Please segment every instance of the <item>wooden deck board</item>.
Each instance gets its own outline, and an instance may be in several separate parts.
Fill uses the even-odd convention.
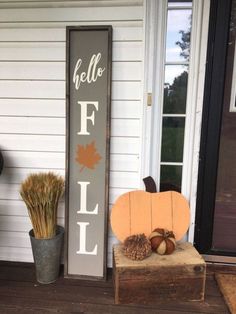
[[[218,314],[229,313],[226,305],[222,297],[214,278],[214,268],[211,266],[207,275],[206,286],[206,293],[204,302],[177,302],[173,301],[163,302],[151,306],[137,305],[114,305],[114,294],[112,280],[110,270],[107,281],[86,281],[70,279],[66,279],[61,275],[56,283],[49,285],[41,285],[36,282],[33,265],[25,263],[0,262],[0,313],[19,313],[34,313],[38,314],[45,313],[62,313],[66,314],[70,313],[103,314],[141,314],[145,313],[156,314],[184,314],[211,313]]]

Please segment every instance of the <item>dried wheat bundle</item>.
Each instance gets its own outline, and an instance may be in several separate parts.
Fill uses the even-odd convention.
[[[64,191],[64,179],[60,176],[56,175],[51,172],[46,173],[30,174],[21,185],[20,194],[22,198],[26,204],[33,228],[35,238],[50,238],[55,236],[56,232],[57,218],[57,214],[58,202]]]

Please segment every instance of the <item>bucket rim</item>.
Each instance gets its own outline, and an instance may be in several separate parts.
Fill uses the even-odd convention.
[[[65,233],[65,231],[64,227],[63,227],[59,225],[57,225],[56,228],[56,235],[54,237],[44,238],[35,238],[34,233],[34,229],[32,228],[29,232],[29,236],[34,239],[37,240],[51,240],[61,236],[61,235]]]

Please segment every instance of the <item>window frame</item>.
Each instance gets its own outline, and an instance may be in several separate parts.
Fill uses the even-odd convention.
[[[150,175],[154,178],[159,190],[160,182],[161,148],[163,111],[164,81],[166,36],[167,20],[167,11],[168,5],[167,0],[146,0],[145,3],[146,10],[145,15],[145,36],[144,79],[144,102],[142,132],[142,149],[141,153],[142,159],[141,163],[140,180],[144,177]],[[187,96],[185,118],[185,125],[184,146],[183,157],[182,180],[182,194],[190,201],[191,219],[188,240],[193,243],[196,200],[196,193],[198,169],[198,157],[200,142],[201,114],[202,110],[206,55],[210,1],[211,0],[193,0],[192,9],[192,18],[191,39]],[[147,94],[152,94],[152,107],[147,102]],[[173,116],[180,116],[176,114]],[[181,64],[185,63],[181,61]]]
[[[163,127],[163,122],[165,118],[173,117],[174,118],[182,118],[184,121],[184,130],[183,147],[184,149],[185,138],[186,123],[187,111],[187,100],[189,80],[190,62],[190,58],[188,61],[182,60],[168,61],[166,58],[167,47],[166,43],[168,26],[168,15],[170,11],[181,11],[186,10],[191,11],[193,15],[193,1],[191,7],[188,5],[174,6],[175,0],[173,3],[166,1],[166,12],[165,10],[166,18],[166,23],[164,33],[165,31],[165,45],[163,48],[165,56],[163,63],[164,70],[163,74],[165,80],[166,67],[174,65],[175,66],[187,66],[188,70],[187,90],[186,101],[185,113],[164,113],[164,90],[163,90],[161,106],[161,115],[162,125],[160,133],[161,134],[160,143],[160,155],[159,168],[160,166],[159,173],[159,189],[160,185],[162,166],[172,166],[181,167],[182,171],[181,184],[181,192],[182,190],[182,184],[184,160],[184,150],[183,151],[182,161],[169,162],[167,161],[162,161],[162,149]],[[192,44],[191,46],[192,36],[192,21],[191,23],[191,27],[190,48],[190,56],[191,52]]]

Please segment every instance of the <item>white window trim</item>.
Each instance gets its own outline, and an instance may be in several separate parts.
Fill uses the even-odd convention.
[[[160,165],[162,118],[163,95],[165,42],[167,22],[167,0],[146,0],[144,4],[146,9],[145,20],[145,44],[144,71],[144,101],[143,116],[142,149],[141,175],[140,179],[151,174],[159,187]],[[193,0],[192,28],[191,35],[191,55],[189,69],[188,88],[187,97],[183,163],[182,194],[189,200],[191,213],[191,220],[188,235],[188,241],[193,242],[194,234],[197,185],[201,124],[203,100],[208,31],[210,0]],[[147,107],[147,93],[152,93],[153,103],[151,107]]]
[[[145,25],[145,38],[144,77],[144,97],[143,120],[142,152],[141,178],[151,175],[154,179],[158,187],[159,185],[159,171],[160,157],[160,151],[159,147],[160,143],[162,124],[162,118],[161,120],[163,98],[164,70],[165,46],[165,38],[167,19],[166,11],[167,9],[167,0],[145,0],[145,4],[146,12],[144,21]],[[152,93],[152,106],[147,106],[147,93]]]

